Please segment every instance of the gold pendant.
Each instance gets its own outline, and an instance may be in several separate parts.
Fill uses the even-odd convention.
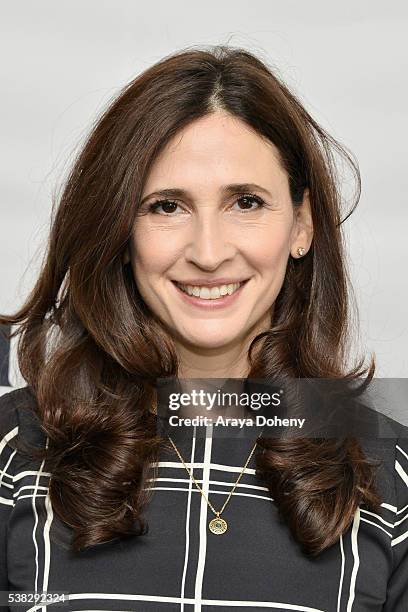
[[[209,524],[209,528],[213,533],[218,535],[221,534],[225,533],[227,529],[227,523],[224,519],[217,516],[217,517],[212,519]]]

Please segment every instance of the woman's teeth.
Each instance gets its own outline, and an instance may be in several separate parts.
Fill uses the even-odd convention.
[[[178,287],[188,295],[198,297],[202,299],[210,300],[217,299],[226,295],[230,295],[236,291],[243,283],[236,283],[227,285],[223,285],[218,287],[203,287],[184,285],[177,283]]]

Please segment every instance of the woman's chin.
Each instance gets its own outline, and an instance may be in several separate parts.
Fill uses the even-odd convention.
[[[193,333],[189,334],[184,331],[180,336],[181,341],[187,345],[200,349],[208,349],[206,350],[225,348],[239,342],[239,338],[235,333],[227,334],[226,335],[225,330],[213,330],[212,332],[208,331],[208,333]]]

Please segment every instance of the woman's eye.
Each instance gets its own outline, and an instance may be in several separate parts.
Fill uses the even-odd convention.
[[[177,210],[178,204],[177,202],[170,200],[158,200],[149,205],[149,212],[156,214],[161,214],[164,216],[175,216],[173,213]],[[250,194],[240,196],[235,203],[244,208],[239,208],[240,212],[251,212],[264,206],[263,200],[258,196]],[[258,206],[253,207],[254,202]],[[162,212],[158,212],[161,207]]]
[[[172,212],[177,209],[178,204],[176,202],[169,200],[162,200],[154,202],[149,206],[149,211],[153,213],[160,214],[162,213],[157,213],[157,211],[161,206],[165,214],[164,216],[170,216]]]
[[[251,212],[260,208],[264,205],[264,204],[263,200],[259,197],[255,195],[244,195],[240,197],[239,197],[237,201],[239,204],[243,203],[245,208],[244,209],[240,209],[242,213],[243,212],[247,212],[247,211]],[[257,205],[254,209],[251,205],[254,201]]]

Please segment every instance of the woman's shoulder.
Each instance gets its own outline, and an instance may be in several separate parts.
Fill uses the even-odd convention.
[[[30,496],[26,491],[34,486],[38,471],[41,466],[41,460],[31,457],[31,448],[45,447],[46,437],[40,425],[40,421],[36,413],[36,400],[31,388],[27,386],[8,391],[0,396],[0,547],[3,546],[1,539],[5,537],[6,531],[5,527],[13,515],[14,509],[21,500],[27,501]],[[0,585],[3,584],[4,576],[2,578],[0,566]]]
[[[376,478],[376,483],[383,500],[382,507],[393,514],[395,519],[394,534],[395,541],[399,543],[405,540],[404,545],[408,545],[408,526],[405,520],[408,516],[408,426],[385,414],[378,414],[378,421],[379,425],[377,437],[360,439],[366,457],[380,463]]]
[[[383,464],[385,469],[393,474],[394,478],[397,475],[395,471],[398,458],[406,460],[405,466],[408,471],[408,426],[385,414],[375,411],[371,411],[376,413],[375,419],[376,419],[375,435],[359,438],[362,446],[367,455],[376,460],[380,460]],[[408,489],[408,476],[406,483]]]
[[[408,509],[408,426],[389,417],[386,417],[388,423],[393,429],[395,433],[394,437],[390,438],[391,452],[391,458],[395,481],[395,489],[397,497],[400,497],[400,501],[398,505],[402,505]]]
[[[45,436],[37,412],[37,403],[35,395],[32,388],[28,385],[24,387],[13,389],[0,396],[0,436],[1,444],[12,444],[12,440],[22,439],[32,444],[43,444],[45,440]]]
[[[373,449],[376,449],[378,453],[385,452],[387,456],[390,453],[395,453],[396,446],[400,445],[402,449],[406,449],[408,445],[408,426],[393,418],[386,414],[370,408],[371,413],[375,414],[375,436],[372,435],[367,438],[363,438],[364,444]]]

